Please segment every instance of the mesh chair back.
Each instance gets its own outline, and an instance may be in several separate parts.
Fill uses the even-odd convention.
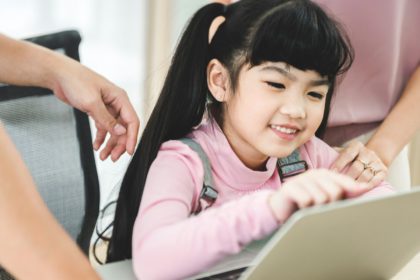
[[[99,183],[93,154],[91,132],[87,115],[59,101],[50,90],[32,87],[22,87],[6,85],[0,87],[0,120],[16,146],[29,169],[41,195],[49,208],[58,220],[86,254],[88,254],[90,241],[99,211]],[[62,49],[66,55],[78,60],[78,46],[80,42],[80,35],[75,31],[67,31],[29,39],[35,43],[57,50]]]

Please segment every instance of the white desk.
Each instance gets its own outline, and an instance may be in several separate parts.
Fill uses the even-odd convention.
[[[122,261],[95,267],[97,271],[103,280],[113,280],[117,279],[132,280],[136,279],[132,269],[132,262],[129,260],[125,261]],[[420,252],[394,277],[393,276],[392,280],[416,280],[420,279]]]
[[[392,280],[416,280],[420,279],[420,253],[418,253],[394,278],[393,276]]]
[[[103,280],[114,280],[118,279],[129,280],[135,280],[136,278],[133,271],[132,267],[132,263],[131,260],[125,260],[127,261],[122,261],[103,265],[99,265],[95,266],[96,271],[97,271]]]
[[[199,274],[189,279],[201,278],[231,270],[232,269],[245,267],[249,265],[264,245],[265,245],[268,240],[264,239],[257,241],[253,242],[243,249],[239,254],[228,257],[224,259],[223,263],[217,265],[205,272]],[[104,280],[122,279],[127,280],[134,280],[135,276],[132,268],[132,264],[131,260],[127,260],[108,264],[96,267],[97,271]]]

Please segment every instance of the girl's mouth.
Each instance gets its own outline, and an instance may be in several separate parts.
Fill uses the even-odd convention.
[[[290,141],[294,139],[297,135],[300,130],[296,128],[293,128],[288,126],[274,125],[270,125],[270,127],[276,135],[285,140]]]

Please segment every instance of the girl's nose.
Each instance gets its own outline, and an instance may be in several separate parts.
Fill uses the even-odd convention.
[[[299,119],[305,119],[306,117],[306,112],[304,104],[304,101],[299,97],[291,97],[284,101],[281,106],[279,110],[281,114],[289,116],[290,118]]]

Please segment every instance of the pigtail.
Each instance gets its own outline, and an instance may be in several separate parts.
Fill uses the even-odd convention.
[[[168,140],[181,138],[191,131],[193,127],[200,124],[205,110],[207,96],[209,92],[207,85],[206,69],[211,57],[208,42],[208,34],[211,23],[218,16],[223,14],[225,5],[214,3],[205,6],[195,13],[184,32],[178,45],[157,103],[146,126],[137,149],[129,165],[123,180],[119,194],[114,221],[113,232],[108,249],[107,263],[132,257],[132,238],[133,226],[138,213],[140,203],[147,175],[150,167],[155,158],[162,143]]]

